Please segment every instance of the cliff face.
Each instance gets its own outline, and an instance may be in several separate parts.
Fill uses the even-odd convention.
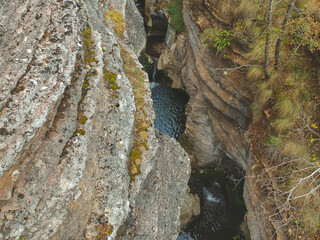
[[[134,114],[136,110],[132,88],[130,82],[124,73],[122,60],[120,55],[121,47],[132,46],[128,49],[140,69],[136,56],[143,51],[145,43],[145,34],[143,30],[143,22],[132,1],[64,0],[42,0],[26,1],[15,0],[8,2],[0,1],[0,90],[0,239],[49,239],[92,239],[96,237],[113,239],[118,235],[125,239],[135,235],[137,239],[175,239],[179,226],[179,215],[190,173],[189,159],[184,151],[174,140],[155,132],[152,126],[148,129],[149,139],[147,145],[149,150],[143,153],[140,172],[131,186],[127,167],[130,151],[134,143]],[[110,22],[105,24],[105,13],[114,10],[118,11],[124,18],[127,27],[121,44]],[[154,118],[149,92],[145,97],[145,109],[150,121]],[[111,80],[117,84],[110,87]],[[148,82],[146,75],[145,80],[146,90]]]

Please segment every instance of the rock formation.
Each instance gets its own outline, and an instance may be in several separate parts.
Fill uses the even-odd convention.
[[[132,1],[103,0],[26,0],[13,0],[0,2],[0,88],[1,92],[0,101],[0,239],[108,239],[114,239],[117,235],[122,239],[129,239],[133,236],[137,239],[175,239],[178,233],[180,208],[183,202],[190,171],[188,156],[176,141],[156,132],[152,126],[148,130],[148,151],[143,152],[140,173],[131,184],[127,166],[131,149],[134,142],[134,114],[136,110],[132,87],[123,69],[123,62],[120,55],[121,48],[127,48],[140,68],[137,57],[144,49],[145,37],[142,20]],[[123,15],[127,30],[120,41],[115,27],[105,14],[111,10]],[[150,122],[154,117],[149,92],[145,97],[145,107]],[[110,88],[110,75],[115,86]],[[148,85],[147,75],[144,83]]]

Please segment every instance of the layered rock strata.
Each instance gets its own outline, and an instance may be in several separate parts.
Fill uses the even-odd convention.
[[[64,0],[55,1],[51,0],[14,0],[9,3],[1,1],[0,12],[0,87],[1,91],[0,102],[0,239],[87,239],[104,238],[113,239],[120,234],[119,227],[125,228],[121,232],[124,239],[134,235],[138,239],[175,239],[178,233],[180,208],[183,202],[187,183],[190,174],[189,159],[183,149],[172,139],[156,133],[153,127],[149,128],[148,151],[144,153],[141,165],[141,173],[131,185],[127,167],[130,152],[134,139],[133,133],[135,108],[132,87],[123,70],[123,62],[120,55],[120,45],[129,49],[139,68],[136,54],[140,54],[144,50],[145,36],[143,29],[143,23],[132,1]],[[112,10],[120,12],[126,23],[127,28],[121,44],[110,23],[105,25],[105,13]],[[146,111],[150,120],[154,118],[150,93],[145,96]],[[110,74],[118,87],[110,88]],[[148,81],[146,75],[145,82],[147,90]]]

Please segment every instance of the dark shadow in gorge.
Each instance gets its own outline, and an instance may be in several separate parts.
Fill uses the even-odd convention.
[[[236,186],[234,182],[230,180],[230,169],[216,168],[212,167],[204,170],[193,169],[191,177],[189,181],[189,185],[192,193],[200,195],[201,203],[201,212],[200,217],[190,223],[180,234],[177,240],[224,240],[243,239],[242,232],[243,229],[242,225],[246,209],[243,199],[243,181]],[[233,173],[232,176],[241,177],[238,173]]]

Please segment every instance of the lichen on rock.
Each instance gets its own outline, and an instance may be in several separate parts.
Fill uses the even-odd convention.
[[[121,44],[127,48],[139,69],[141,68],[135,55],[144,51],[145,35],[141,17],[136,21],[128,19],[139,14],[132,1],[98,0],[24,1],[14,0],[7,4],[1,4],[0,37],[1,50],[0,55],[0,187],[0,239],[92,239],[99,237],[114,239],[117,235],[119,229],[130,217],[140,224],[156,225],[158,235],[166,230],[165,222],[172,222],[172,231],[166,234],[164,239],[175,239],[179,226],[179,211],[175,211],[182,203],[189,174],[189,158],[175,141],[156,134],[152,126],[148,125],[149,138],[145,144],[149,150],[144,152],[141,164],[141,173],[130,190],[129,186],[130,180],[127,164],[134,141],[134,125],[136,108],[131,84],[123,69],[123,62],[120,52],[120,40],[111,27],[106,27],[104,16],[111,6],[123,16],[124,23],[133,22],[124,32],[124,37]],[[160,197],[168,202],[169,212],[162,208],[147,221],[141,219],[130,209],[139,209],[144,203],[138,199],[143,199],[153,203],[152,207],[156,206]],[[156,174],[158,180],[169,183],[162,195],[153,194],[144,199],[141,188],[148,182],[149,173]],[[150,92],[146,91],[144,98],[148,121],[152,121],[154,115],[150,98]],[[162,175],[162,159],[167,159],[171,164],[165,179]],[[151,206],[143,206],[146,212],[151,213]],[[165,154],[156,150],[166,148]],[[143,78],[143,84],[148,84],[147,80]],[[180,176],[174,175],[179,170]],[[167,193],[175,192],[174,196]],[[4,25],[5,31],[1,30]]]

